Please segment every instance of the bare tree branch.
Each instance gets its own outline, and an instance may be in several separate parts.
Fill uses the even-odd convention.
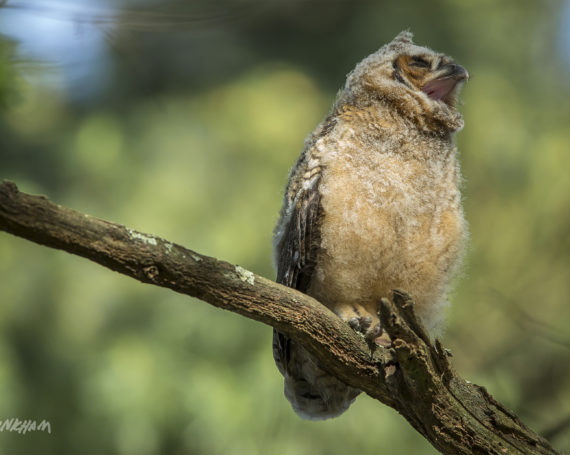
[[[447,352],[437,339],[433,344],[426,331],[415,317],[411,298],[402,291],[394,291],[393,302],[383,299],[380,303],[380,318],[392,341],[391,348],[378,347],[372,353],[364,340],[332,312],[312,298],[266,279],[242,268],[195,252],[160,238],[146,234],[51,203],[47,198],[20,193],[14,183],[6,182],[0,184],[0,230],[54,248],[84,257],[113,270],[143,282],[165,287],[200,299],[216,306],[275,327],[304,345],[326,369],[351,386],[359,388],[372,397],[395,409],[438,450],[445,454],[557,454],[548,442],[528,428],[511,412],[491,397],[484,388],[463,380],[451,369]]]

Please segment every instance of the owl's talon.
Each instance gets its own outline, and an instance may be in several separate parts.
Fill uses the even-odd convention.
[[[365,336],[368,342],[374,342],[376,338],[377,338],[382,334],[382,330],[380,326],[380,322],[366,332]]]

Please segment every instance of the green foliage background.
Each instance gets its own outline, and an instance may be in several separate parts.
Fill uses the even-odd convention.
[[[272,278],[271,237],[288,171],[303,146],[303,139],[327,113],[336,92],[355,63],[408,27],[415,33],[416,42],[453,55],[473,76],[463,91],[465,128],[458,136],[471,241],[465,268],[452,297],[444,343],[453,351],[455,368],[466,378],[484,386],[536,430],[549,436],[558,449],[570,451],[570,178],[570,87],[569,48],[560,43],[569,2],[523,0],[466,2],[455,0],[385,2],[228,0],[220,2],[131,2],[100,30],[109,34],[106,51],[110,60],[105,88],[95,96],[82,98],[40,82],[43,72],[58,77],[58,65],[23,65],[16,41],[0,40],[0,177],[16,181],[23,191],[45,194],[60,204],[157,235]],[[159,454],[426,454],[435,452],[396,412],[363,395],[341,418],[325,422],[305,422],[296,417],[282,394],[282,379],[272,361],[270,328],[165,290],[144,285],[85,261],[5,234],[0,237],[0,418],[49,419],[53,433],[0,433],[0,454]]]

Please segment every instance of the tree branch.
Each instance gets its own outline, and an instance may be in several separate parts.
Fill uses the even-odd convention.
[[[303,344],[330,373],[396,410],[439,451],[446,454],[557,454],[548,442],[529,429],[511,412],[491,397],[484,388],[463,380],[451,369],[447,352],[437,339],[433,344],[424,328],[415,317],[412,299],[402,291],[394,291],[393,302],[383,298],[380,304],[380,315],[383,326],[393,341],[390,348],[377,347],[372,353],[364,340],[332,312],[309,296],[266,279],[242,268],[195,252],[155,236],[149,235],[54,204],[42,196],[33,196],[19,192],[15,184],[5,181],[0,186],[0,230],[54,248],[84,257],[115,271],[143,282],[169,288],[177,292],[198,298],[211,304],[272,326]]]

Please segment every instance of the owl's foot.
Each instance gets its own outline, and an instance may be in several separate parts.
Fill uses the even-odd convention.
[[[375,343],[377,338],[381,337],[382,331],[379,321],[377,319],[375,320],[370,316],[354,316],[347,321],[350,327],[354,330],[362,334],[365,338],[369,344]]]
[[[334,308],[335,313],[342,319],[347,322],[352,329],[363,335],[367,342],[371,347],[380,346],[387,347],[391,345],[391,340],[382,328],[380,322],[377,309],[376,311],[373,305],[369,308],[358,304],[353,304],[349,305],[340,305]]]
[[[354,330],[362,334],[365,334],[367,330],[372,324],[372,318],[369,316],[355,316],[348,320],[349,326]]]

